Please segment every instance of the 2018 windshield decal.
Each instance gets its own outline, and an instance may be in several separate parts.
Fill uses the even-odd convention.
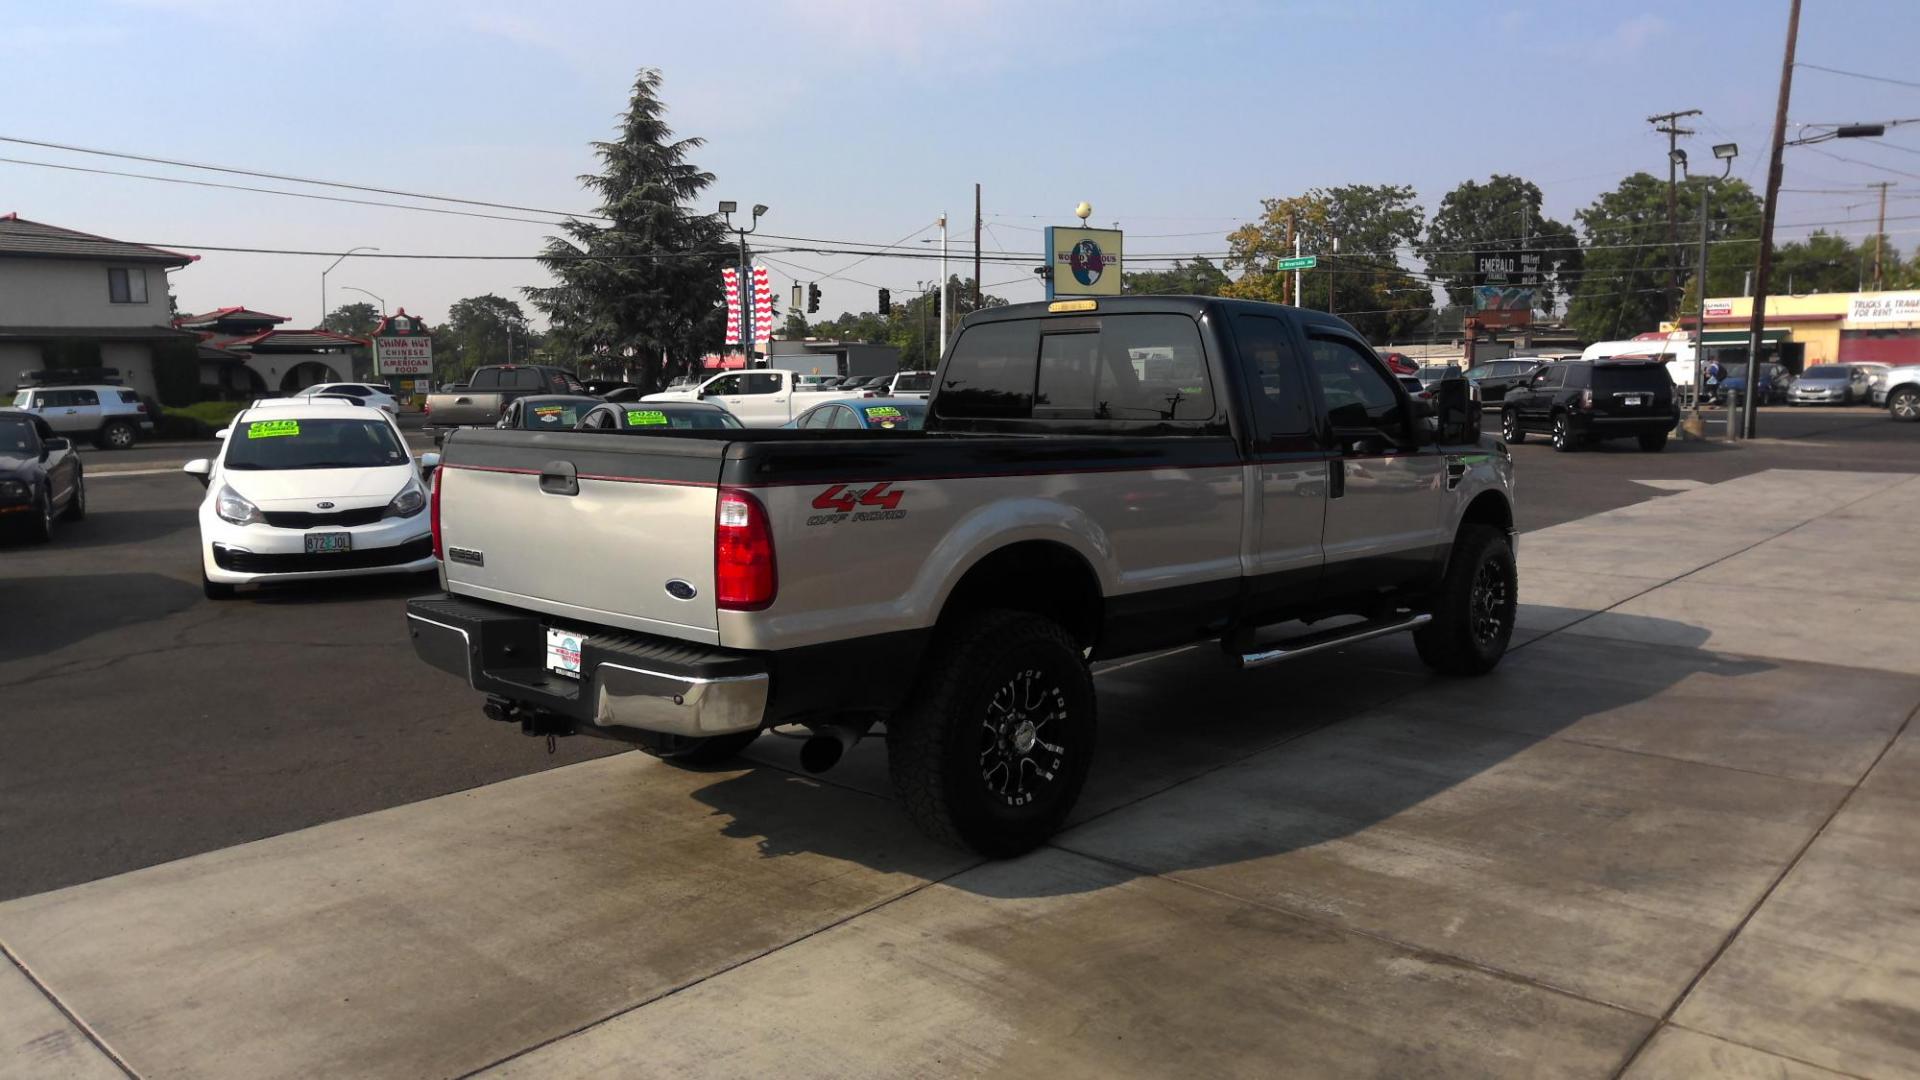
[[[908,511],[899,508],[905,492],[892,489],[892,481],[884,481],[857,492],[841,484],[833,485],[814,497],[811,504],[814,509],[832,512],[810,516],[806,525],[831,525],[840,523],[896,520],[905,517]],[[878,509],[860,511],[857,507],[873,507]]]

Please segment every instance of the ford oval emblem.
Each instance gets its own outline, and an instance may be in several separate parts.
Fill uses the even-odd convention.
[[[697,594],[697,588],[687,581],[679,579],[671,579],[664,586],[669,595],[676,599],[684,601],[693,599]]]
[[[334,508],[335,503],[330,501],[322,501],[316,504],[318,508],[324,510]]]

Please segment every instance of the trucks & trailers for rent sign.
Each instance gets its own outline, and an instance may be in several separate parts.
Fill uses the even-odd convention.
[[[1857,294],[1850,299],[1847,319],[1849,323],[1860,324],[1920,323],[1920,291]]]

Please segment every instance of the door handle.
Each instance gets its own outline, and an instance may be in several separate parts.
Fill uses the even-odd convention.
[[[566,496],[576,496],[579,492],[579,488],[576,469],[572,463],[564,460],[547,462],[542,468],[539,481],[541,490],[547,493]]]
[[[1344,496],[1346,463],[1343,457],[1328,458],[1328,499],[1337,499]]]

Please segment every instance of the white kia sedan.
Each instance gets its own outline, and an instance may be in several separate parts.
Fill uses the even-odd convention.
[[[209,598],[230,598],[236,586],[379,574],[427,572],[436,568],[427,513],[428,493],[419,471],[437,466],[437,455],[424,455],[417,467],[394,421],[381,410],[355,404],[314,402],[243,410],[221,435],[224,444],[217,458],[189,461],[182,470],[204,482],[208,491],[199,509],[204,591]]]

